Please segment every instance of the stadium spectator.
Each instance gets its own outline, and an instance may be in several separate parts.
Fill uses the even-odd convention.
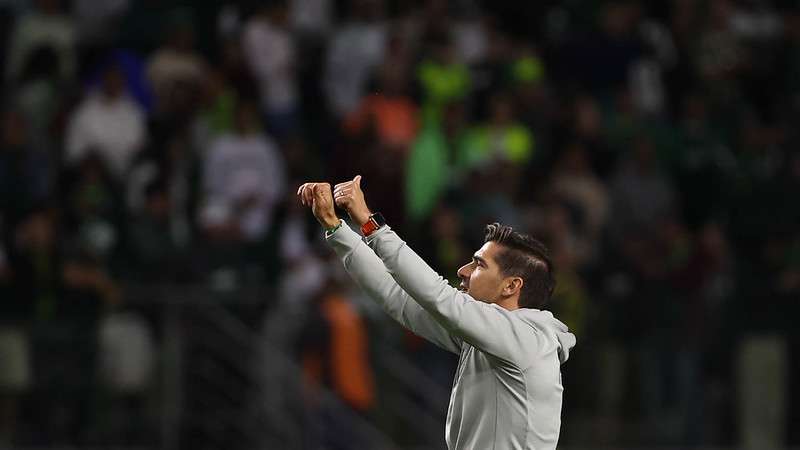
[[[150,281],[169,280],[176,278],[175,271],[180,269],[180,249],[174,239],[170,225],[171,199],[167,184],[162,180],[157,179],[152,181],[145,187],[143,207],[132,223],[128,225],[128,243],[131,267],[131,271],[137,274],[136,278]]]
[[[4,219],[12,226],[26,214],[31,207],[49,199],[52,194],[52,190],[56,168],[54,163],[46,152],[32,144],[27,123],[22,115],[17,110],[7,109],[2,112],[0,134],[0,210]]]
[[[497,94],[490,101],[489,110],[489,120],[485,124],[475,127],[467,133],[459,150],[459,163],[468,170],[473,170],[499,162],[507,163],[520,169],[530,162],[535,152],[535,144],[533,135],[528,128],[517,120],[513,102],[508,95]]]
[[[65,441],[87,442],[93,412],[90,393],[95,389],[94,380],[97,348],[96,337],[98,319],[104,308],[120,302],[121,294],[118,285],[93,258],[76,249],[72,249],[59,239],[56,209],[45,206],[34,210],[17,226],[14,243],[9,255],[14,271],[15,298],[26,299],[33,345],[32,370],[34,392],[30,401],[39,408],[37,442],[52,444]],[[65,410],[72,411],[67,417],[62,414]],[[55,364],[61,369],[57,372],[52,370]]]
[[[184,18],[180,17],[174,19],[163,43],[149,58],[146,71],[148,80],[155,95],[157,110],[162,113],[169,113],[181,107],[180,102],[185,100],[179,96],[186,91],[193,91],[198,89],[202,86],[207,69],[203,58],[194,48],[194,34],[191,23]]]
[[[236,108],[234,130],[218,137],[210,147],[203,161],[203,193],[204,197],[200,220],[201,225],[210,236],[224,240],[251,242],[261,238],[271,229],[275,204],[281,200],[286,188],[286,176],[283,156],[272,140],[260,130],[258,111],[254,104],[243,101]]]
[[[644,232],[655,229],[658,223],[668,217],[672,216],[677,211],[676,194],[671,182],[659,168],[652,142],[645,138],[641,138],[634,143],[630,156],[619,163],[619,169],[613,180],[611,191],[611,205],[612,211],[610,223],[611,230],[617,239],[621,239],[629,232]]]
[[[59,76],[61,80],[70,81],[75,77],[77,68],[76,47],[77,34],[74,21],[68,12],[64,10],[61,0],[36,0],[34,9],[20,17],[10,38],[8,53],[8,63],[5,68],[6,80],[10,82],[17,81],[30,54],[42,47],[51,47],[55,52],[58,59]]]
[[[90,151],[95,151],[109,169],[117,182],[121,182],[127,174],[136,153],[141,150],[147,139],[145,117],[144,113],[137,103],[126,93],[124,77],[118,67],[112,66],[105,71],[102,84],[98,89],[88,92],[85,98],[71,115],[65,140],[66,153],[65,159],[68,164],[74,166],[84,159]]]
[[[282,138],[296,129],[299,124],[299,97],[296,80],[296,67],[297,63],[296,46],[288,24],[288,6],[285,0],[267,3],[259,7],[257,12],[245,25],[242,36],[242,45],[246,60],[259,86],[262,111],[265,112],[267,129],[278,138]]]
[[[384,0],[351,0],[348,5],[348,19],[334,29],[326,56],[324,88],[330,111],[337,117],[341,118],[354,111],[366,91],[369,79],[374,68],[379,66],[384,57],[388,36],[387,26],[383,20]]]
[[[586,151],[579,142],[574,142],[565,149],[554,167],[551,184],[553,193],[570,207],[575,209],[579,217],[578,225],[584,235],[587,243],[590,247],[586,256],[593,259],[598,256],[599,242],[609,219],[610,201],[606,186],[595,174],[591,167]]]
[[[397,60],[389,60],[377,70],[379,81],[375,93],[366,95],[356,109],[346,118],[345,127],[351,133],[375,133],[380,146],[389,152],[399,153],[403,155],[407,154],[410,145],[416,136],[419,125],[418,108],[406,91],[409,85],[407,78],[409,69],[407,61]]]

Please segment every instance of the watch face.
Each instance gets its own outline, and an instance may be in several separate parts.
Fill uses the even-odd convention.
[[[386,224],[385,218],[380,213],[376,213],[371,216],[371,219],[374,221],[378,228]]]

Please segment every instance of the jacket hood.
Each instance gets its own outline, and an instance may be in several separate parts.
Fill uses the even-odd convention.
[[[532,309],[528,309],[522,316],[523,319],[536,329],[554,337],[558,345],[558,353],[559,359],[562,364],[569,359],[569,351],[576,345],[576,338],[574,334],[570,332],[566,324],[555,318],[550,311]]]

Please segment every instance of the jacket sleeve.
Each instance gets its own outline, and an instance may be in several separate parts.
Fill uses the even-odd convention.
[[[366,241],[381,259],[391,275],[403,289],[438,322],[445,328],[465,342],[495,357],[521,368],[527,367],[526,356],[539,342],[538,330],[516,317],[513,312],[498,306],[478,301],[469,295],[453,287],[400,239],[398,235],[386,225],[372,234]]]
[[[326,235],[326,239],[342,261],[346,270],[353,280],[395,320],[414,333],[448,351],[459,354],[462,346],[461,339],[453,336],[423,308],[410,298],[409,294],[401,288],[387,270],[380,258],[367,246],[360,236],[346,225],[342,225],[337,231]]]

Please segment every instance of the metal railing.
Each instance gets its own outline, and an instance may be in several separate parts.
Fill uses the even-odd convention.
[[[160,347],[164,364],[161,370],[161,424],[159,448],[163,450],[186,448],[185,436],[190,435],[207,443],[220,442],[220,448],[308,448],[308,430],[304,426],[315,413],[302,400],[302,370],[290,356],[274,348],[263,339],[259,329],[236,316],[236,309],[247,310],[262,304],[271,293],[263,288],[244,290],[220,296],[206,289],[194,287],[129,287],[128,294],[134,304],[149,303],[157,305],[161,314],[162,339]],[[395,449],[391,440],[373,425],[346,406],[331,392],[322,387],[317,390],[319,397],[316,407],[324,409],[349,423],[360,439],[373,448]],[[293,392],[289,404],[264,400],[264,382],[277,382],[282,385],[270,388],[270,392]],[[237,442],[229,441],[234,435]]]
[[[157,377],[151,390],[157,425],[146,445],[110,445],[45,447],[49,450],[57,448],[80,448],[173,450],[195,448],[193,440],[203,440],[203,449],[325,449],[324,436],[332,433],[323,422],[333,417],[335,425],[348,429],[347,438],[358,442],[357,448],[372,450],[442,450],[444,446],[444,420],[449,390],[432,379],[398,349],[397,341],[388,334],[374,333],[370,336],[374,357],[372,364],[379,377],[393,388],[377,392],[380,398],[380,417],[365,416],[351,409],[327,388],[318,387],[312,403],[303,385],[304,371],[282,344],[269,338],[264,332],[265,324],[285,322],[282,310],[263,306],[274,298],[273,292],[265,286],[248,287],[225,293],[216,292],[205,286],[126,286],[129,309],[148,316],[156,326]],[[697,447],[576,445],[560,445],[561,450],[674,450],[686,448],[701,450],[721,450],[734,447],[706,446]],[[400,423],[413,434],[412,439],[398,439],[385,422]]]

